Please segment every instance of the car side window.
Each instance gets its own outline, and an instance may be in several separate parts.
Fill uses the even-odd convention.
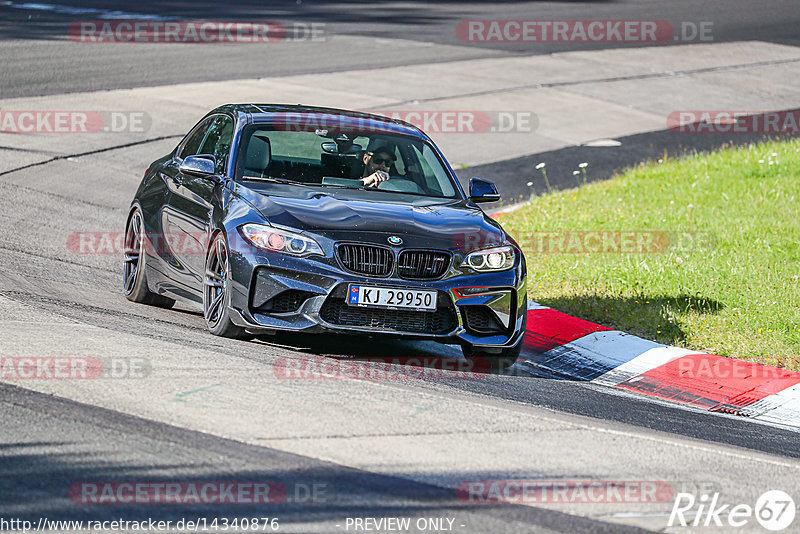
[[[233,123],[232,119],[226,116],[218,116],[209,129],[206,137],[198,154],[209,154],[214,156],[216,161],[216,166],[215,170],[216,174],[224,174],[226,167],[232,141],[233,133]]]
[[[181,160],[189,156],[198,154],[201,146],[210,126],[215,119],[213,116],[204,121],[190,133],[183,143],[178,156]]]

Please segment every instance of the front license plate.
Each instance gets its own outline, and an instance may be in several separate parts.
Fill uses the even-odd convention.
[[[347,304],[357,306],[365,306],[396,309],[409,309],[427,311],[435,311],[437,303],[437,291],[419,290],[368,286],[351,284],[349,288]]]

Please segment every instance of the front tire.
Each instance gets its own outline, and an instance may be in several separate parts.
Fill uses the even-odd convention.
[[[123,266],[123,290],[127,299],[135,302],[167,308],[171,308],[176,300],[149,291],[146,275],[146,259],[144,222],[141,210],[136,208],[129,219],[126,229]]]
[[[251,337],[244,329],[231,322],[229,309],[230,303],[230,281],[229,256],[227,243],[223,233],[217,233],[207,251],[203,293],[203,305],[205,322],[210,333],[223,337],[241,339],[247,339]]]

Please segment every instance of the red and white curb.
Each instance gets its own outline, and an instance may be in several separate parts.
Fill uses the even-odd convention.
[[[604,386],[653,397],[703,410],[738,415],[774,424],[800,429],[800,373],[731,358],[660,344],[577,318],[529,301],[527,326],[521,359],[525,365],[534,367],[548,375],[573,380],[588,381]]]

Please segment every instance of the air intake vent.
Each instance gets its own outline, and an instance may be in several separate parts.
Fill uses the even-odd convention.
[[[360,274],[372,276],[387,276],[391,273],[393,265],[393,256],[392,251],[386,248],[375,246],[356,244],[340,244],[337,248],[337,254],[340,261],[346,270]]]
[[[292,312],[298,310],[303,302],[314,294],[309,292],[296,290],[288,290],[290,291],[285,291],[272,298],[262,309],[266,311],[271,311],[275,313],[283,313]]]
[[[417,280],[434,280],[443,276],[446,272],[449,266],[451,257],[449,253],[441,251],[411,250],[401,252],[398,260],[397,271],[399,276],[406,279]]]
[[[503,327],[499,322],[492,311],[487,306],[479,305],[467,305],[460,307],[464,315],[465,325],[468,330],[475,333],[481,334],[500,333],[504,331]]]

